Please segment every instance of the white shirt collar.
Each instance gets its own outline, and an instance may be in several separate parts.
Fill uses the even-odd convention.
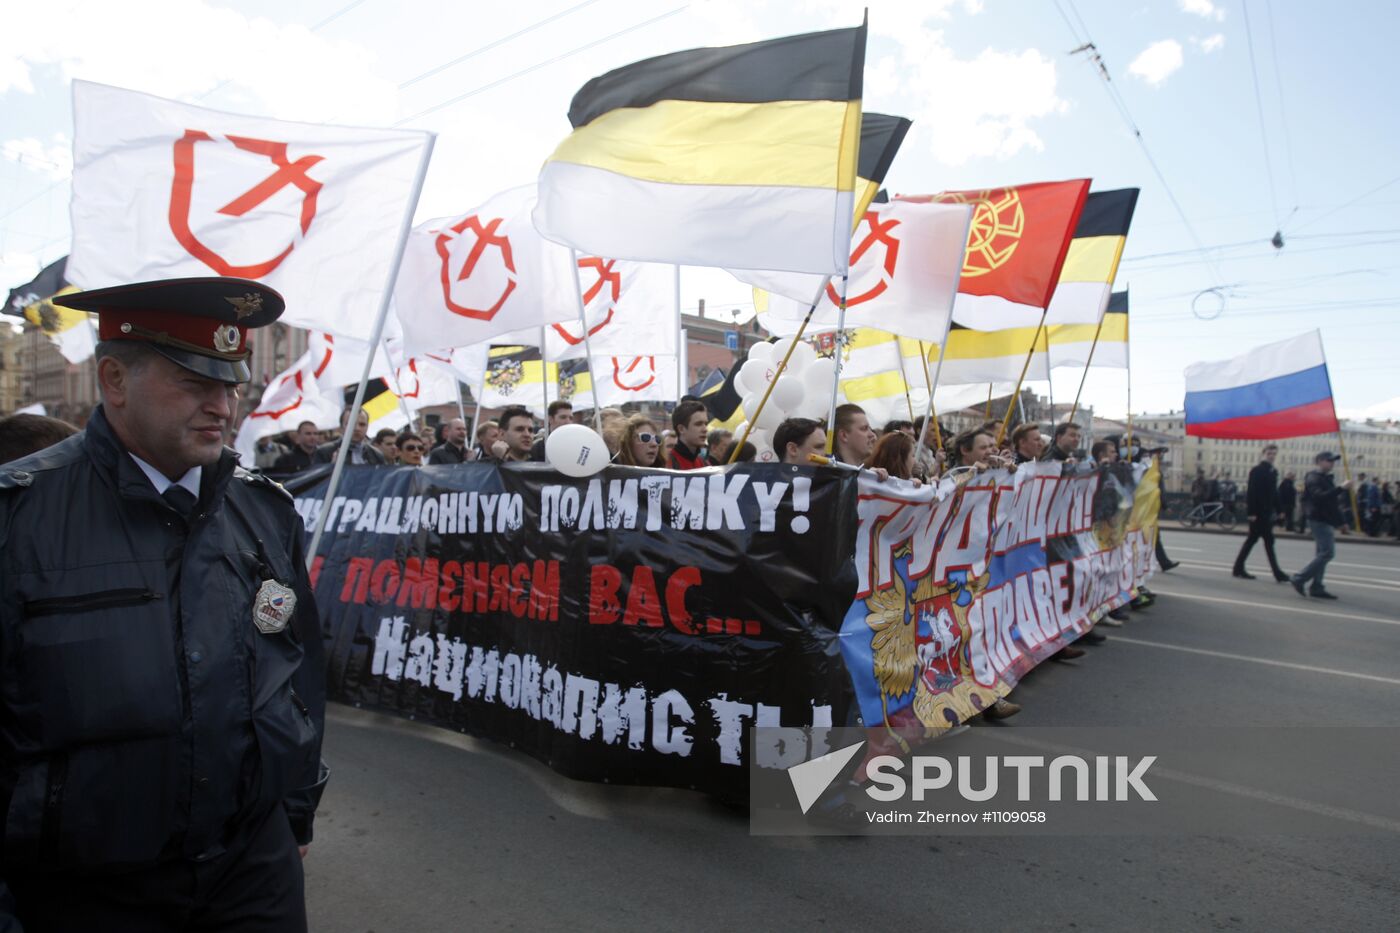
[[[128,452],[130,456],[141,469],[155,488],[156,492],[161,495],[173,485],[178,485],[185,489],[197,498],[199,497],[202,474],[202,466],[196,465],[189,470],[177,481],[173,482],[157,469],[133,453]]]

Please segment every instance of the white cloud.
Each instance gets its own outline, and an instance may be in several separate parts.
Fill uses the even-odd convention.
[[[1183,50],[1181,44],[1175,40],[1165,39],[1151,44],[1132,61],[1128,68],[1129,73],[1140,78],[1153,86],[1159,86],[1172,74],[1181,68],[1183,63]]]
[[[0,144],[0,157],[17,163],[53,181],[63,181],[71,176],[72,168],[71,143],[65,134],[55,134],[53,144],[47,145],[38,139],[31,137],[12,139]]]
[[[300,25],[283,25],[196,0],[82,0],[75,4],[40,3],[4,5],[0,29],[13,51],[0,64],[0,93],[34,91],[36,76],[87,79],[197,103],[199,97],[220,90],[219,105],[285,119],[324,120],[329,113],[348,112],[360,123],[376,122],[393,115],[397,88],[374,75],[375,56],[367,47],[321,36]]]
[[[1203,53],[1209,54],[1219,50],[1225,45],[1225,36],[1221,33],[1217,33],[1200,40],[1192,36],[1191,42]]]
[[[1213,19],[1217,21],[1223,21],[1225,17],[1225,11],[1217,6],[1210,0],[1179,0],[1180,9],[1184,12],[1192,14],[1208,19]]]

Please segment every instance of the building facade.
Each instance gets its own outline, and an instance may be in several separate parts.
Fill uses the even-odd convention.
[[[1316,454],[1325,451],[1340,452],[1337,435],[1306,436],[1273,441],[1216,439],[1185,436],[1184,414],[1171,411],[1165,414],[1144,414],[1134,425],[1173,437],[1173,452],[1178,444],[1181,453],[1164,477],[1176,484],[1164,487],[1169,491],[1188,491],[1196,475],[1220,479],[1229,478],[1240,484],[1246,480],[1250,469],[1259,462],[1262,449],[1266,444],[1276,444],[1280,450],[1275,464],[1281,476],[1293,472],[1299,480],[1313,467]],[[1354,478],[1363,473],[1386,482],[1400,481],[1400,424],[1393,422],[1366,422],[1344,421],[1341,429],[1349,466]]]

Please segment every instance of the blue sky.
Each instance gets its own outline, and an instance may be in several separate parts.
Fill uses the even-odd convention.
[[[1394,8],[1382,3],[1305,4],[1294,0],[1165,0],[1136,4],[1091,0],[927,0],[872,3],[865,106],[917,121],[887,180],[891,190],[908,193],[1089,176],[1097,189],[1139,185],[1143,191],[1119,280],[1133,295],[1133,409],[1180,409],[1183,367],[1320,326],[1341,410],[1400,418],[1400,390],[1393,382],[1400,323],[1400,224],[1389,219],[1400,201],[1400,144],[1391,93],[1400,83]],[[564,116],[572,92],[587,78],[620,64],[678,48],[743,41],[858,22],[864,5],[824,0],[529,0],[511,5],[453,4],[415,0],[214,3],[203,0],[7,4],[0,17],[6,52],[0,58],[0,286],[13,286],[67,251],[67,154],[71,131],[68,81],[80,76],[223,109],[294,119],[428,128],[441,134],[419,217],[458,213],[503,188],[527,182],[568,126]],[[1193,228],[1185,226],[1086,56],[1067,54],[1088,36],[1097,45],[1116,89]],[[747,288],[699,271],[685,278],[683,303],[743,308]],[[1105,415],[1125,412],[1124,373],[1098,370],[1089,376],[1085,397]],[[1079,373],[1063,369],[1056,377],[1056,397],[1072,396]],[[1286,245],[1277,251],[1267,241],[1281,224]],[[1261,133],[1254,74],[1265,114]],[[465,61],[412,80],[474,51]]]

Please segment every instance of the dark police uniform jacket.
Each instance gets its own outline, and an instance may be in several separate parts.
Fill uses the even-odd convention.
[[[232,450],[203,470],[201,496],[188,523],[162,499],[120,443],[99,407],[84,431],[44,451],[0,467],[0,795],[4,864],[11,869],[89,872],[129,870],[171,859],[205,860],[219,855],[235,829],[281,806],[299,843],[307,844],[326,773],[320,761],[325,696],[322,640],[303,559],[303,529],[289,495],[268,480],[237,467]],[[280,633],[264,635],[253,625],[253,598],[267,577],[292,587],[298,599],[294,618]]]

